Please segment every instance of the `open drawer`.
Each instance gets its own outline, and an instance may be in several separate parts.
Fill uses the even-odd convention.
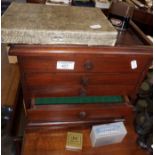
[[[86,124],[99,123],[104,121],[109,122],[118,121],[123,119],[127,120],[128,116],[132,114],[132,107],[129,102],[128,98],[125,95],[124,97],[120,96],[97,96],[99,97],[93,96],[89,97],[66,97],[60,98],[62,97],[56,98],[34,98],[32,101],[32,106],[33,107],[28,110],[27,109],[28,125],[31,126],[40,126],[59,125],[63,125],[67,124],[67,126],[70,124],[74,125],[75,124],[81,124],[85,123]]]

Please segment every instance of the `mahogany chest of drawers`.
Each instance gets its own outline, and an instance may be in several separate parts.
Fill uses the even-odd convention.
[[[132,104],[138,91],[140,85],[143,80],[152,61],[152,46],[150,46],[146,39],[138,37],[132,27],[127,31],[122,33],[118,38],[117,44],[113,47],[103,46],[67,46],[63,45],[59,46],[41,45],[12,45],[9,52],[10,55],[16,55],[18,58],[18,62],[20,67],[21,77],[27,116],[28,126],[45,126],[85,124],[107,121],[115,121],[124,117],[127,121],[128,116],[132,114]],[[36,104],[36,98],[62,99],[60,104],[54,104],[56,100],[51,104]],[[108,103],[101,103],[98,99],[102,99],[110,96],[121,96],[121,101],[116,101],[116,103],[108,101]],[[77,99],[76,102],[67,104],[65,99]],[[80,103],[81,99],[88,100],[87,103]],[[97,103],[92,101],[97,99]],[[63,97],[64,99],[64,105],[63,102]]]

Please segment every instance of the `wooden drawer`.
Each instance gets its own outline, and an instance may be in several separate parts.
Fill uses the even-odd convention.
[[[56,86],[50,87],[52,86],[33,87],[27,88],[27,95],[30,97],[55,97],[72,96],[95,96],[112,95],[130,95],[135,88],[135,86],[133,85],[122,85],[118,84],[120,85],[91,85],[87,87],[84,87],[80,85],[66,86]]]
[[[97,72],[112,73],[116,73],[141,72],[142,70],[148,62],[148,60],[149,60],[147,56],[146,57],[139,55],[102,55],[98,54],[94,55],[90,55],[82,54],[84,55],[72,54],[53,54],[49,57],[26,57],[19,59],[19,61],[23,67],[24,71],[27,72]],[[67,61],[75,63],[74,65],[74,69],[57,69],[57,65],[58,61]]]
[[[119,85],[117,84],[126,85],[135,85],[137,82],[138,77],[139,79],[139,74],[135,73],[117,74],[108,74],[104,73],[96,74],[98,73],[94,74],[71,73],[44,73],[40,72],[42,73],[26,73],[25,76],[25,82],[28,87],[33,87],[38,86],[36,87],[49,86],[66,86],[81,85],[85,86],[94,85],[108,85],[106,84],[113,85]]]
[[[66,104],[54,105],[42,105],[36,106],[33,108],[27,111],[28,122],[31,124],[40,123],[42,122],[45,126],[46,123],[53,124],[56,122],[62,124],[60,123],[69,122],[74,122],[78,123],[78,121],[86,121],[84,122],[90,121],[94,122],[99,120],[102,119],[115,118],[115,119],[120,118],[127,118],[132,112],[132,107],[126,100],[122,103],[114,103],[116,104],[111,103],[103,104],[104,103],[90,104],[74,104],[68,105],[70,104],[64,105]]]

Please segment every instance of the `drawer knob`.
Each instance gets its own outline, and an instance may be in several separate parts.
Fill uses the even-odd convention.
[[[87,70],[89,70],[93,69],[93,63],[90,61],[86,61],[84,65],[84,68]]]
[[[82,77],[81,80],[81,84],[85,86],[88,85],[88,78],[86,77]]]
[[[80,91],[80,96],[86,96],[87,94],[87,93],[86,89],[82,88]]]
[[[80,119],[81,119],[85,118],[87,114],[85,114],[87,113],[83,111],[79,113],[79,115]]]

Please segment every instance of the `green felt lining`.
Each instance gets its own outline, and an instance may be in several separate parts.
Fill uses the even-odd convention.
[[[106,104],[111,103],[122,103],[124,102],[124,98],[121,96],[89,96],[85,97],[61,97],[45,98],[35,98],[35,105],[43,105],[58,104],[75,104],[90,103],[102,103]]]

